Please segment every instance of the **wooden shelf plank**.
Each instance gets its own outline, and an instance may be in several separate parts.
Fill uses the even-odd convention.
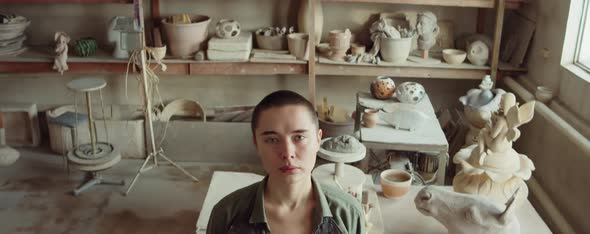
[[[307,74],[307,63],[264,63],[242,62],[236,62],[232,63],[228,62],[229,63],[190,63],[190,74],[193,75],[269,75],[292,74]]]
[[[451,65],[444,63],[429,65],[410,62],[400,63],[396,64],[384,62],[377,65],[371,64],[350,64],[345,62],[333,61],[321,56],[319,62],[316,68],[317,75],[332,75],[365,76],[378,76],[383,75],[399,77],[431,78],[454,79],[480,79],[489,73],[489,66],[477,66],[465,63],[460,65]]]
[[[293,61],[289,63],[279,62],[228,62],[202,61],[175,59],[165,59],[164,62],[167,66],[167,69],[164,73],[159,66],[156,70],[158,74],[175,75],[266,75],[291,74],[307,74],[307,62],[303,61]],[[0,73],[33,73],[56,72],[52,70],[53,60],[51,47],[32,47],[18,56],[0,56]],[[88,57],[80,57],[70,54],[68,59],[68,63],[70,70],[66,73],[111,73],[126,74],[128,59],[121,59],[113,58],[108,51],[98,50],[96,55]],[[156,67],[156,63],[152,63],[150,67]]]
[[[415,5],[426,5],[437,6],[460,7],[487,8],[494,8],[496,0],[322,0],[325,2],[337,2],[360,3],[383,3],[392,4]],[[506,8],[513,9],[519,8],[521,4],[526,3],[526,1],[522,0],[506,0]]]
[[[48,4],[65,3],[86,4],[90,4],[111,3],[122,3],[126,4],[133,3],[133,0],[0,0],[0,4]]]

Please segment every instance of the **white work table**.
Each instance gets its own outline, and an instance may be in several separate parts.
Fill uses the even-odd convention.
[[[448,233],[445,227],[434,218],[424,215],[417,210],[414,203],[414,199],[419,190],[424,186],[412,186],[409,192],[399,200],[389,199],[383,196],[380,185],[369,183],[365,183],[365,189],[376,190],[378,198],[380,210],[383,220],[385,234],[393,233],[400,234],[421,234],[425,233],[432,234],[444,234]],[[528,200],[517,210],[516,214],[521,226],[521,234],[541,234],[552,233],[546,224]],[[453,188],[446,186],[449,190]]]

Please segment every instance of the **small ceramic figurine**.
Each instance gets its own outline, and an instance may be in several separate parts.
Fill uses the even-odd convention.
[[[478,138],[480,130],[485,127],[486,123],[491,120],[492,113],[498,110],[501,98],[505,91],[501,89],[492,89],[493,83],[489,75],[486,75],[479,86],[479,89],[470,89],[465,96],[460,97],[459,100],[464,106],[464,113],[470,124],[470,129],[465,138],[465,145],[470,145],[476,143]]]
[[[56,32],[54,36],[54,40],[56,44],[55,51],[56,55],[54,59],[54,61],[53,70],[57,70],[59,72],[63,75],[63,72],[69,70],[67,63],[68,51],[68,44],[70,40],[70,39],[69,35],[64,32]]]
[[[460,150],[453,158],[453,163],[461,165],[461,169],[453,181],[453,189],[458,192],[482,195],[500,203],[506,202],[516,190],[521,189],[517,198],[517,205],[522,203],[528,195],[528,189],[524,181],[529,179],[535,167],[533,163],[526,155],[517,153],[512,147],[512,143],[521,136],[518,127],[533,120],[535,101],[531,101],[519,106],[516,102],[516,97],[511,93],[504,93],[501,98],[499,110],[493,114],[492,118],[480,132],[477,144],[472,145]]]
[[[416,29],[417,29],[419,37],[417,42],[418,44],[418,49],[419,49],[425,52],[424,58],[428,58],[428,50],[434,46],[436,42],[436,39],[438,35],[440,30],[437,24],[437,17],[431,11],[425,11],[418,14],[417,23]]]
[[[520,224],[515,214],[515,209],[514,198],[517,192],[513,193],[512,196],[505,205],[496,203],[484,197],[457,193],[437,186],[427,186],[419,191],[414,200],[417,210],[427,216],[431,216],[437,220],[447,228],[448,233],[455,234],[520,234]]]
[[[216,33],[217,37],[222,38],[232,38],[236,37],[240,34],[241,28],[240,24],[236,21],[231,19],[222,19],[217,23],[216,28]]]

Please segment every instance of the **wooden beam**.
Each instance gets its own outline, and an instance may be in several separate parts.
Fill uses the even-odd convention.
[[[376,66],[358,66],[348,65],[326,64],[317,64],[317,75],[358,76],[379,76],[383,75],[397,77],[428,78],[453,79],[481,79],[487,72],[487,70],[479,69],[460,69],[438,68],[408,67],[398,67]]]
[[[322,0],[325,2],[338,2],[361,3],[384,3],[391,4],[414,5],[428,5],[437,6],[460,7],[488,8],[494,8],[495,6],[494,0]],[[518,8],[525,0],[507,0],[506,3],[507,8],[514,9]]]
[[[234,63],[189,63],[190,75],[268,75],[291,74],[307,74],[307,65],[303,63],[299,64],[281,63],[263,63],[241,62]]]
[[[304,1],[310,1],[309,7],[311,8],[310,14],[312,25],[308,28],[310,29],[308,45],[309,56],[308,69],[308,82],[309,96],[309,100],[314,108],[316,105],[316,73],[315,68],[316,62],[315,64],[316,59],[315,48],[316,45],[315,40],[316,37],[322,35],[315,35],[315,27],[316,23],[315,14],[316,4],[317,4],[316,0],[301,0]]]
[[[0,0],[0,3],[5,4],[3,3],[10,4],[44,4],[65,3],[88,4],[110,3],[119,3],[126,4],[133,3],[133,0]]]
[[[491,71],[491,77],[494,81],[494,85],[496,84],[498,69],[499,61],[499,57],[501,41],[502,30],[504,17],[505,5],[505,0],[497,0],[496,13],[496,17],[494,37],[492,50]]]

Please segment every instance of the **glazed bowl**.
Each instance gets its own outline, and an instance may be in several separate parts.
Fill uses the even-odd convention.
[[[411,174],[403,170],[395,169],[389,169],[382,172],[380,176],[381,186],[384,196],[391,199],[400,199],[404,197],[408,192],[410,188],[412,182],[412,178]]]
[[[467,56],[467,54],[466,52],[462,50],[452,49],[445,49],[442,51],[443,55],[443,59],[449,64],[455,65],[463,63]]]
[[[548,88],[550,87],[542,86],[538,86],[536,89],[535,94],[535,98],[539,101],[543,103],[547,103],[552,99],[554,94],[552,89]]]

